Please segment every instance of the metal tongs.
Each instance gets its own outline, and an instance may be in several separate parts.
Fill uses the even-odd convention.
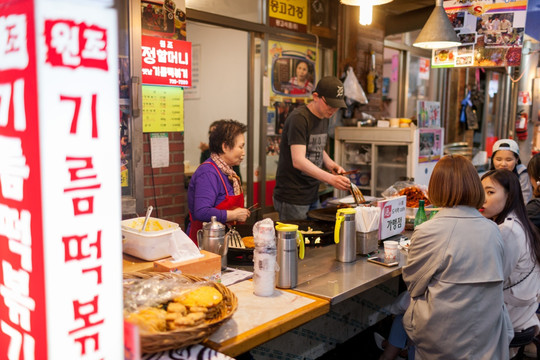
[[[234,222],[233,227],[232,225],[226,235],[228,242],[229,246],[236,248],[245,248],[245,245],[242,240],[241,236],[237,230],[235,229],[234,225],[236,225],[236,222]]]
[[[350,185],[350,187],[351,193],[357,206],[361,204],[365,203],[365,199],[361,191],[357,186],[358,185],[354,184],[351,180]]]
[[[357,186],[358,185],[354,184],[349,178],[350,182],[350,190],[354,200],[357,206],[361,204],[365,203],[365,199],[361,191]],[[344,176],[349,174],[353,174],[357,172],[359,170],[358,169],[354,170],[353,170],[342,173],[340,175]]]

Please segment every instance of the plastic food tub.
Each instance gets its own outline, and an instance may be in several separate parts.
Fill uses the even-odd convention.
[[[146,227],[147,231],[139,231],[141,230],[145,217],[140,217],[136,218],[123,220],[121,226],[123,241],[123,252],[130,255],[149,261],[153,261],[170,256],[169,244],[174,232],[179,228],[179,224],[165,220],[150,217]]]

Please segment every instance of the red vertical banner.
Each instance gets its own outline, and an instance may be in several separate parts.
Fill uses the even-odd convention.
[[[0,271],[0,359],[47,359],[47,343],[39,340],[46,338],[46,310],[44,280],[43,243],[41,200],[42,196],[40,163],[39,114],[37,104],[36,44],[35,33],[34,4],[31,0],[5,2],[0,9],[0,154]]]
[[[117,27],[115,10],[107,8],[104,2],[61,2],[48,0],[4,1],[0,9],[0,154],[0,304],[0,358],[12,360],[27,359],[119,359],[123,357],[122,326],[120,207],[118,133]]]

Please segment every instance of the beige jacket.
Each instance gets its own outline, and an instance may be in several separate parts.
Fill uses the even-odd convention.
[[[416,346],[416,359],[420,359],[507,360],[509,356],[509,343],[513,336],[513,329],[503,299],[503,267],[504,259],[502,238],[496,224],[485,218],[474,208],[459,206],[455,208],[442,208],[434,218],[418,226],[412,236],[407,265],[403,269],[403,278],[411,295],[411,303],[406,312],[403,319],[405,330]]]

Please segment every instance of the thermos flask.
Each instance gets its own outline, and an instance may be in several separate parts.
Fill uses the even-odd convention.
[[[276,286],[280,288],[295,288],[298,282],[298,258],[303,259],[304,257],[304,242],[302,234],[298,230],[298,225],[286,224],[279,223],[275,226],[277,234],[277,262],[279,269],[276,275]],[[299,251],[297,250],[299,245]]]
[[[337,209],[334,238],[336,245],[336,259],[341,262],[353,262],[356,258],[356,226],[355,219],[356,209],[352,208]]]
[[[204,222],[202,229],[197,231],[197,237],[200,250],[201,249],[221,256],[221,269],[224,270],[227,268],[227,256],[228,248],[227,239],[225,235],[226,226],[217,221],[216,217],[212,216],[210,222]]]

